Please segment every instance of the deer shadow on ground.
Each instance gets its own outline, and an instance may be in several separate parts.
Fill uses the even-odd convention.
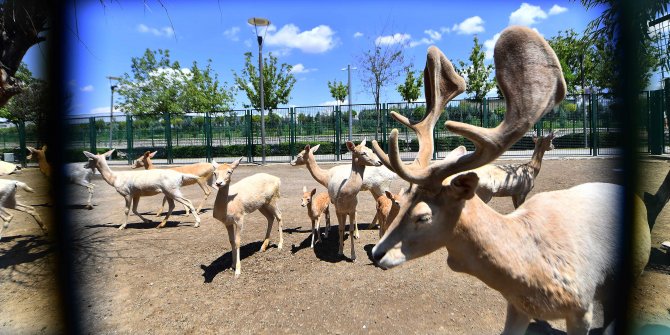
[[[645,271],[652,271],[660,273],[667,275],[670,275],[670,255],[656,247],[651,248],[651,253]]]
[[[563,331],[553,328],[548,322],[541,320],[537,320],[530,323],[525,334],[528,335],[566,335],[567,333]],[[591,328],[587,335],[602,335],[605,329],[602,327],[598,328]]]
[[[0,242],[0,283],[10,281],[21,286],[32,287],[47,277],[53,276],[53,271],[52,264],[47,258],[56,251],[55,245],[49,239],[44,236],[30,235],[17,235],[15,236],[4,236]]]
[[[332,225],[328,233],[328,238],[325,238],[325,227],[319,230],[321,237],[321,242],[315,241],[313,252],[318,259],[331,263],[337,263],[343,261],[353,262],[350,258],[342,255],[338,255],[339,245],[339,234],[337,225]],[[308,233],[308,234],[304,240],[298,245],[292,245],[290,253],[295,254],[301,250],[310,248],[312,236],[311,229],[303,232]],[[350,237],[349,230],[345,228],[344,247],[345,254],[349,249],[347,241]],[[371,225],[369,224],[359,224],[359,230],[368,230]]]
[[[211,283],[218,274],[228,269],[234,270],[232,267],[232,249],[219,257],[208,265],[201,264],[200,268],[203,270],[202,276],[204,277],[204,283]],[[245,244],[240,247],[240,262],[258,252],[259,252],[262,245],[261,241]]]

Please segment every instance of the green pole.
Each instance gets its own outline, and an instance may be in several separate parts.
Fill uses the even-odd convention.
[[[290,107],[289,112],[289,143],[291,159],[292,161],[295,157],[296,155],[296,151],[295,126],[296,128],[295,121],[295,109],[294,107]]]
[[[27,148],[26,147],[26,141],[25,122],[21,120],[21,121],[18,122],[19,142],[20,150],[20,158],[22,167],[26,167],[27,166],[26,157]]]
[[[596,94],[591,94],[590,109],[591,119],[590,117],[591,123],[591,141],[592,155],[597,157],[598,153],[598,140],[597,113],[597,103],[598,99]]]
[[[95,117],[89,117],[89,148],[91,153],[97,154],[97,141],[96,136],[97,134],[95,121]]]
[[[166,122],[165,129],[166,151],[167,153],[167,162],[168,164],[172,164],[173,160],[172,143],[171,130],[171,117],[169,112],[166,112],[165,115],[165,124]]]
[[[135,156],[133,152],[134,143],[133,142],[134,137],[133,134],[133,119],[131,115],[126,115],[126,127],[127,149],[127,159],[129,164],[132,164],[133,158]]]
[[[339,161],[341,160],[341,156],[340,149],[341,145],[340,128],[340,119],[341,115],[339,106],[336,106],[335,109],[335,150],[336,160]]]
[[[212,133],[212,126],[211,115],[208,111],[205,114],[205,136],[206,156],[207,162],[211,163],[213,159],[213,155],[212,148],[213,144]]]

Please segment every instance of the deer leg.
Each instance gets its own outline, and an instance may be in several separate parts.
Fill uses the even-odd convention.
[[[48,234],[47,229],[42,220],[40,216],[32,206],[25,205],[17,202],[14,209],[19,211],[24,212],[32,216],[45,234]]]
[[[269,210],[273,213],[277,221],[278,225],[279,242],[277,246],[278,250],[282,250],[283,246],[283,229],[281,212],[279,208],[277,206],[276,202],[272,202],[271,206],[269,206]]]
[[[512,196],[513,204],[515,208],[516,209],[522,205],[525,201],[527,194],[520,194]]]
[[[133,199],[132,209],[133,213],[139,217],[146,223],[152,222],[151,220],[147,219],[140,214],[137,210],[138,205],[139,203],[140,197],[139,195],[135,195],[132,199]]]
[[[164,189],[164,193],[168,196],[172,196],[172,198],[176,201],[180,203],[189,209],[193,215],[195,219],[195,223],[194,227],[196,228],[199,227],[200,221],[201,221],[195,209],[190,200],[184,198],[179,190],[176,191],[171,194],[166,193]]]
[[[320,226],[320,222],[323,215],[324,214],[319,214],[316,219],[316,224],[314,228],[314,222],[313,225],[313,229],[315,236],[316,234],[317,242],[321,242]]]
[[[530,322],[530,318],[525,314],[520,311],[510,303],[508,301],[507,308],[507,312],[505,324],[504,329],[502,333],[504,335],[509,335],[524,334]]]
[[[266,217],[267,221],[267,228],[265,237],[262,245],[260,249],[261,253],[262,252],[266,251],[267,247],[269,244],[269,240],[274,220],[274,215],[270,212],[268,208],[264,207],[260,207],[259,211],[262,215]]]
[[[351,215],[349,215],[350,217],[350,224],[351,226],[353,223],[354,228],[352,237],[358,239],[359,237],[359,232],[358,225],[356,221],[351,219]],[[351,231],[351,228],[350,229]]]
[[[234,223],[233,227],[234,229],[234,243],[235,245],[233,254],[235,267],[235,277],[237,278],[241,273],[240,251],[241,237],[241,232],[243,224],[244,218],[243,216],[238,222]]]
[[[336,211],[336,214],[338,221],[339,243],[338,256],[343,256],[344,233],[345,232],[346,216],[348,214],[337,213]]]
[[[566,326],[568,335],[584,335],[588,334],[592,322],[593,312],[592,314],[593,305],[591,304],[587,310],[582,312],[578,312],[571,316],[566,319]]]
[[[331,223],[330,218],[329,207],[326,207],[325,212],[324,210],[326,223],[325,226],[325,232],[324,237],[327,238],[328,238],[330,227],[331,229]]]
[[[166,197],[165,199],[167,200],[168,204],[168,211],[165,217],[156,228],[163,228],[166,224],[173,211],[175,207],[175,204],[173,199],[169,198]]]
[[[312,230],[311,243],[310,248],[313,248],[314,246],[315,235],[318,234],[318,229],[314,228],[316,227],[317,220],[313,219],[311,219],[312,226]]]
[[[119,228],[120,230],[125,228],[128,222],[128,218],[132,201],[133,198],[129,195],[125,195],[124,198],[126,204],[125,209],[125,221]]]
[[[369,226],[370,229],[372,229],[378,226],[379,226],[379,218],[377,212]],[[373,201],[376,202],[376,200],[379,196],[383,194],[383,192],[379,191],[375,192],[371,191],[370,192],[373,198]]]
[[[158,211],[156,213],[156,217],[160,217],[164,209],[164,208],[166,201],[167,197],[166,199],[165,195],[162,201],[162,204]]]
[[[199,214],[203,206],[207,200],[210,194],[212,193],[208,186],[204,180],[198,179],[197,182],[198,184],[202,189],[205,194],[205,196],[201,203],[199,205],[196,210]]]
[[[14,216],[9,213],[7,213],[4,209],[0,207],[0,217],[2,218],[3,222],[2,228],[1,226],[0,229],[0,239],[2,238],[2,234],[4,230],[4,229],[8,228],[9,224],[13,217]]]
[[[355,212],[349,214],[350,223],[349,228],[350,226],[350,236],[355,233],[358,232],[353,230],[357,228],[356,219],[356,211],[353,211]],[[351,260],[355,262],[356,258],[354,240],[354,238],[350,238],[351,250]]]
[[[377,217],[379,217],[380,228],[379,229],[379,237],[382,238],[386,230],[386,221],[384,217],[377,214]]]
[[[86,208],[90,210],[91,209],[93,209],[92,202],[92,198],[94,190],[94,184],[89,183],[86,187],[89,194]]]

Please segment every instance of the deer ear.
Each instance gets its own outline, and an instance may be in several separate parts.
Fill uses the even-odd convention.
[[[305,152],[309,152],[310,150],[310,146],[311,145],[307,144],[304,149]]]
[[[313,153],[317,151],[319,149],[320,145],[321,144],[318,144],[312,148],[311,151]]]
[[[43,145],[41,149],[43,152],[46,152],[47,149],[47,145]]]
[[[96,155],[93,154],[87,151],[83,151],[84,155],[88,158],[91,159],[95,159],[93,160],[97,159]]]
[[[366,144],[367,138],[364,138],[362,142],[361,141],[360,145],[365,146]]]
[[[146,151],[143,155],[144,157],[148,157],[150,155],[150,151]]]
[[[230,165],[231,169],[233,169],[237,168],[237,167],[240,163],[243,158],[244,157],[241,157],[235,161]]]
[[[112,153],[116,150],[114,149],[112,149],[102,154],[103,156],[107,157],[111,157]]]
[[[155,151],[152,153],[150,153],[149,158],[153,158],[157,153],[159,151]]]
[[[36,149],[34,147],[28,146],[27,145],[26,149],[32,152],[34,152]]]
[[[454,196],[459,199],[466,200],[473,198],[477,187],[479,179],[476,173],[472,172],[459,175],[452,180],[450,186]]]
[[[316,189],[315,187],[313,190],[312,188],[311,195],[312,196],[314,196],[317,190]]]
[[[461,145],[451,151],[446,155],[445,156],[444,160],[450,159],[454,159],[464,155],[467,153],[467,150],[465,146]]]
[[[306,193],[307,191],[306,186],[303,186],[303,193]]]
[[[355,144],[353,142],[349,141],[348,142],[347,140],[346,145],[348,149],[348,150],[353,152],[355,148]]]

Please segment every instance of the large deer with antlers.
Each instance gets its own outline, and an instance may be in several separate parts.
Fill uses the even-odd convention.
[[[496,44],[494,54],[497,82],[506,99],[507,111],[502,123],[497,128],[487,129],[452,121],[446,121],[446,129],[472,140],[477,150],[468,154],[463,147],[456,148],[444,160],[428,165],[433,150],[432,131],[448,101],[465,90],[465,82],[455,71],[449,60],[435,47],[429,47],[425,72],[427,114],[420,122],[414,123],[394,112],[393,117],[416,132],[420,143],[418,157],[407,167],[400,160],[397,128],[390,133],[389,156],[373,141],[373,148],[384,164],[412,185],[398,200],[402,207],[385,234],[372,251],[372,257],[382,268],[391,268],[444,247],[448,250],[448,264],[453,270],[473,275],[502,294],[508,303],[504,334],[524,334],[531,318],[547,319],[566,319],[568,334],[586,334],[591,326],[594,301],[603,302],[606,323],[612,319],[614,303],[606,303],[609,283],[618,273],[622,187],[612,184],[588,183],[565,190],[537,194],[509,215],[501,215],[485,204],[475,194],[479,179],[474,172],[455,177],[449,184],[444,182],[446,177],[490,163],[518,140],[565,95],[566,87],[559,61],[547,42],[531,29],[515,26],[504,30]],[[632,270],[639,275],[646,262],[642,255]],[[642,218],[635,225],[646,224]]]

